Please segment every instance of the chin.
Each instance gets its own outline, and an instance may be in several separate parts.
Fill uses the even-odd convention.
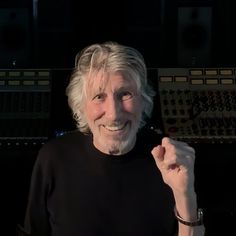
[[[124,139],[119,141],[109,142],[108,140],[106,147],[106,148],[108,151],[108,153],[115,155],[119,155],[124,154],[128,152],[134,147],[136,139],[136,135],[131,137],[129,134],[129,136],[125,141]]]
[[[106,147],[108,151],[106,152],[112,155],[121,155],[126,153],[133,148],[132,147],[132,146],[126,143],[122,143],[124,142],[117,144],[118,143],[108,146],[110,147]]]

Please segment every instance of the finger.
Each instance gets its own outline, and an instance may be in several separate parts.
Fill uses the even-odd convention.
[[[173,169],[176,165],[176,157],[174,156],[170,158],[166,157],[166,151],[164,147],[160,145],[156,146],[158,147],[153,148],[152,153],[153,156],[155,160],[157,167],[161,170],[166,170]]]
[[[162,141],[162,146],[164,146],[166,150],[166,154],[169,156],[176,156],[182,158],[180,157],[190,156],[194,158],[195,156],[195,152],[194,148],[190,146],[186,143],[184,142],[178,141],[165,137]]]
[[[164,160],[165,148],[160,145],[159,145],[155,147],[154,147],[151,152],[156,162],[162,162]]]
[[[163,146],[168,145],[171,143],[171,139],[167,137],[164,137],[162,140],[162,144]],[[173,139],[173,141],[174,141],[174,140]]]
[[[188,145],[188,143],[176,140],[166,137],[165,136],[162,140],[162,145],[164,146],[173,145],[178,148],[178,147],[183,148],[189,149],[193,149],[192,147]]]

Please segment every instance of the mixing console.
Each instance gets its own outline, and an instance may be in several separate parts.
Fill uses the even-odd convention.
[[[158,70],[158,85],[164,132],[169,136],[179,140],[198,143],[198,142],[211,143],[230,143],[236,141],[236,68],[162,68]]]
[[[51,72],[47,69],[39,69],[37,70],[29,69],[27,70],[0,70],[0,147],[9,148],[42,144],[48,137],[49,129],[50,113],[51,79]]]

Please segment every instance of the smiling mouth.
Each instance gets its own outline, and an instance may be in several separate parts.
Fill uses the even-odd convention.
[[[116,125],[103,125],[103,127],[109,131],[113,132],[120,131],[126,128],[126,127],[128,123],[127,121],[126,123],[124,123]]]

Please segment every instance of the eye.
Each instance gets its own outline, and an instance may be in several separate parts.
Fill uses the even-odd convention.
[[[100,94],[96,94],[98,95],[94,96],[92,100],[95,101],[99,102],[104,101],[106,96],[104,96],[106,95],[102,93]]]
[[[128,91],[124,91],[120,93],[119,96],[120,100],[124,101],[127,100],[131,99],[133,97],[133,93]]]

